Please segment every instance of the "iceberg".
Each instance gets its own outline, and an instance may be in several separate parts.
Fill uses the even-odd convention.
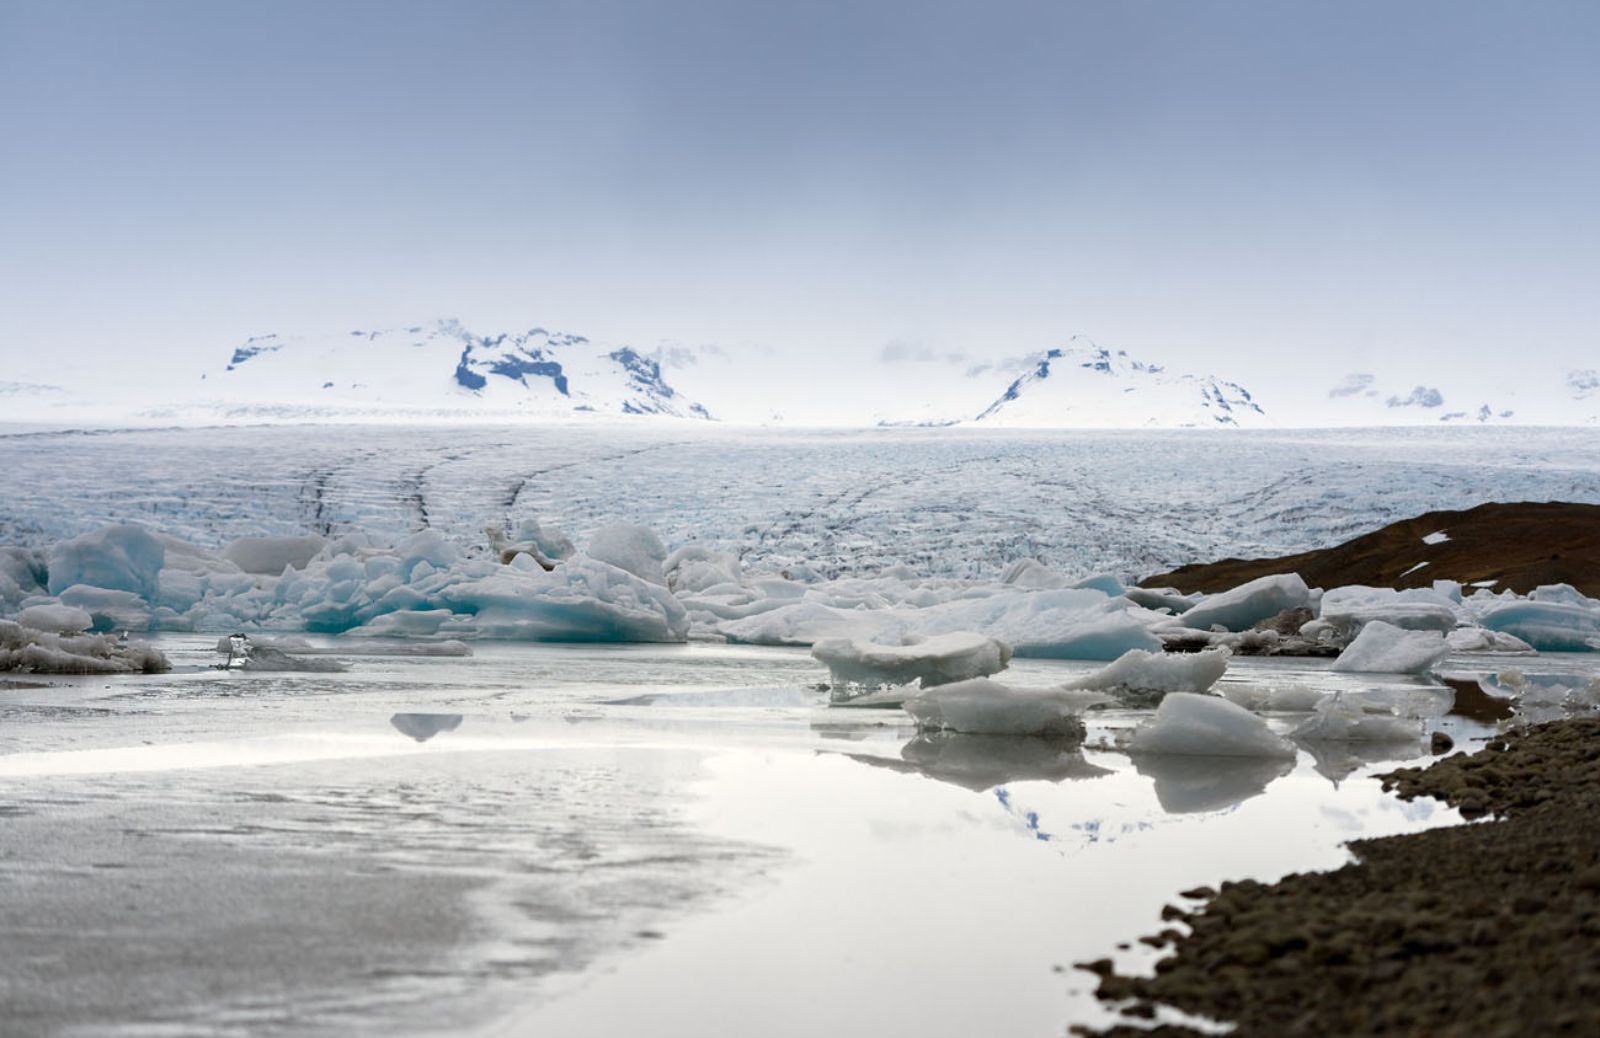
[[[1435,630],[1406,630],[1381,620],[1369,621],[1334,662],[1331,669],[1342,672],[1419,674],[1425,673],[1449,654],[1449,646],[1443,634]]]
[[[1206,692],[1224,675],[1232,652],[1226,648],[1214,648],[1195,653],[1153,653],[1137,649],[1131,650],[1106,667],[1068,682],[1062,687],[1073,690],[1119,691],[1137,693]]]
[[[1451,597],[1434,589],[1415,588],[1401,590],[1353,585],[1329,589],[1323,595],[1320,608],[1320,619],[1351,631],[1373,621],[1382,621],[1392,626],[1408,630],[1449,632],[1460,623],[1461,609]]]
[[[1518,600],[1491,608],[1481,616],[1479,622],[1485,629],[1515,636],[1540,652],[1579,652],[1600,650],[1600,609],[1569,601]]]
[[[612,565],[648,583],[666,586],[664,565],[668,556],[665,548],[657,535],[646,526],[620,524],[602,528],[590,538],[586,551],[589,558]]]
[[[1296,752],[1293,744],[1274,733],[1262,719],[1224,698],[1207,694],[1171,693],[1163,699],[1152,718],[1144,722],[1127,738],[1125,746],[1130,754],[1276,758],[1292,759]]]
[[[245,573],[278,576],[287,568],[303,569],[327,544],[326,538],[316,535],[276,536],[238,538],[223,549],[221,556]]]
[[[69,634],[87,631],[94,623],[90,613],[83,609],[56,603],[37,604],[21,609],[16,621],[26,628],[59,634]]]
[[[1010,661],[1011,649],[1003,643],[973,632],[953,632],[926,638],[913,637],[904,644],[888,645],[853,639],[825,639],[813,645],[812,656],[828,666],[835,691],[846,685],[877,686],[906,685],[916,681],[925,688],[994,674],[1004,669]]]
[[[148,601],[157,598],[159,574],[163,566],[166,552],[162,542],[140,526],[128,524],[112,526],[56,543],[48,553],[48,592],[58,596],[63,590],[76,585],[130,592]]]
[[[1298,574],[1279,574],[1258,578],[1230,590],[1206,597],[1183,613],[1185,626],[1205,631],[1215,625],[1234,632],[1245,631],[1258,622],[1278,615],[1286,610],[1311,607],[1312,592]]]
[[[1088,707],[1110,701],[1098,693],[1048,688],[1019,688],[985,677],[928,688],[905,699],[904,708],[924,729],[946,730],[975,735],[1017,735],[1082,738],[1083,726],[1079,715]]]

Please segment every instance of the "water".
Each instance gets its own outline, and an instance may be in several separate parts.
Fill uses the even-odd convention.
[[[804,651],[705,645],[599,648],[481,644],[471,658],[348,655],[344,674],[246,674],[213,672],[215,637],[171,636],[160,643],[183,672],[158,677],[28,680],[0,685],[0,899],[0,1005],[17,1033],[146,1035],[412,1033],[615,1035],[795,1034],[1050,1035],[1099,1015],[1089,976],[1070,967],[1160,928],[1159,909],[1192,886],[1340,865],[1346,840],[1459,821],[1455,812],[1428,800],[1406,805],[1383,794],[1370,773],[1423,754],[1421,745],[1302,755],[1298,762],[1131,759],[1113,749],[1116,733],[1144,716],[1132,710],[1094,714],[1082,749],[1032,740],[918,735],[900,712],[827,709],[824,672]],[[1379,678],[1330,674],[1322,661],[1235,660],[1225,681],[1370,688]],[[1018,683],[1057,682],[1083,665],[1029,659],[1011,668]],[[1462,742],[1491,731],[1487,724],[1453,716],[1437,723]],[[1147,966],[1153,953],[1135,943],[1118,961]]]

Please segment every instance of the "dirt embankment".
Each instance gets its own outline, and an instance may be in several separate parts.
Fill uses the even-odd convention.
[[[1403,768],[1383,778],[1405,798],[1432,795],[1462,808],[1464,814],[1497,813],[1498,821],[1351,844],[1359,862],[1329,873],[1290,876],[1277,883],[1229,882],[1192,912],[1169,907],[1163,917],[1188,923],[1191,934],[1165,933],[1175,953],[1160,963],[1154,978],[1120,977],[1106,960],[1081,966],[1100,976],[1099,997],[1127,1004],[1125,1014],[1148,1020],[1155,1002],[1237,1025],[1236,1036],[1369,1035],[1600,1035],[1600,825],[1600,720],[1562,721],[1505,737],[1474,756],[1458,754],[1425,769]],[[1140,1028],[1125,1025],[1075,1032],[1123,1037],[1198,1033],[1179,1027]]]
[[[1268,574],[1297,572],[1311,585],[1329,588],[1348,585],[1391,587],[1427,587],[1440,578],[1468,584],[1494,579],[1494,589],[1525,593],[1542,584],[1568,583],[1590,596],[1600,597],[1600,504],[1526,503],[1490,503],[1459,512],[1433,512],[1398,522],[1331,548],[1271,559],[1227,559],[1212,563],[1187,565],[1171,572],[1154,575],[1140,582],[1147,587],[1174,587],[1184,592],[1219,592]],[[1431,537],[1442,532],[1448,540]]]

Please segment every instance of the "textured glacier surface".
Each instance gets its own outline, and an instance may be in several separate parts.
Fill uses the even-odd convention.
[[[129,520],[215,551],[242,537],[370,534],[388,544],[427,528],[459,543],[479,543],[485,525],[511,530],[535,519],[584,541],[604,527],[638,523],[655,531],[669,550],[692,544],[734,556],[746,569],[802,567],[819,576],[875,573],[902,563],[922,575],[996,579],[1017,559],[1034,558],[1072,579],[1097,574],[1139,577],[1190,561],[1297,551],[1332,544],[1401,517],[1495,500],[1568,500],[1600,503],[1600,435],[1591,430],[1487,429],[1187,433],[930,430],[805,431],[744,429],[642,420],[645,424],[494,427],[281,426],[135,430],[35,430],[0,426],[0,466],[8,486],[0,498],[0,544],[40,547]]]

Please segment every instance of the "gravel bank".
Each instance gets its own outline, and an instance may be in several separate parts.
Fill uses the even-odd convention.
[[[1164,932],[1173,952],[1149,979],[1116,975],[1108,959],[1080,966],[1100,976],[1098,995],[1125,1006],[1130,1024],[1075,1033],[1122,1036],[1200,1033],[1171,1025],[1148,1029],[1156,1003],[1236,1025],[1235,1035],[1473,1035],[1600,1034],[1600,780],[1600,720],[1570,720],[1515,733],[1470,756],[1460,753],[1427,767],[1399,769],[1383,778],[1401,797],[1433,796],[1459,807],[1465,816],[1497,815],[1496,821],[1351,844],[1359,861],[1330,873],[1293,875],[1271,885],[1247,880],[1193,893],[1206,901],[1195,910],[1168,909],[1163,918],[1188,923],[1192,933]]]

